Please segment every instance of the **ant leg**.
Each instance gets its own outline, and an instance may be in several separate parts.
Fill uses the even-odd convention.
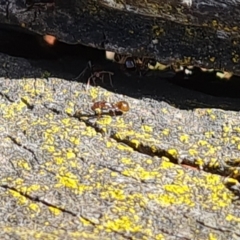
[[[90,85],[91,77],[91,75],[88,79],[86,86],[86,90],[87,92]]]
[[[92,69],[92,65],[91,61],[88,61],[87,66],[90,68],[88,69]]]
[[[104,74],[103,74],[100,72],[98,73],[97,74],[98,79],[100,79],[103,85],[104,81]]]
[[[109,78],[111,87],[113,88],[112,77],[110,77],[114,74],[110,73],[109,74]]]
[[[95,78],[96,80],[95,74],[92,74],[88,79],[86,88],[86,92],[88,90],[92,79],[94,86],[96,86],[96,83]]]
[[[96,78],[95,75],[92,79],[94,86],[96,86]]]
[[[91,66],[91,62],[90,60],[87,64],[87,65],[79,75],[72,80],[78,80],[83,76],[84,76],[87,70],[90,69],[91,69],[92,65]]]

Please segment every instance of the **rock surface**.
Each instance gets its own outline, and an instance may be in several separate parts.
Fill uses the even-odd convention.
[[[8,31],[1,28],[0,33],[0,50],[13,55],[18,45],[19,50],[15,57],[0,53],[0,210],[0,239],[168,239],[172,240],[185,239],[240,239],[239,178],[240,138],[240,98],[237,84],[238,80],[226,83],[220,82],[200,75],[194,88],[206,86],[205,92],[210,93],[214,96],[180,87],[171,82],[180,84],[177,79],[171,81],[161,77],[160,73],[150,77],[126,76],[113,64],[105,61],[101,51],[89,50],[85,53],[83,47],[69,46],[60,43],[54,48],[47,48],[41,44],[41,37],[28,32],[27,39],[17,32],[11,39]],[[104,101],[115,102],[121,100],[128,101],[131,110],[122,116],[103,115],[99,119],[91,109],[93,101]],[[81,78],[73,80],[86,66],[90,58],[101,70],[114,72],[112,88],[107,75],[103,82],[98,78],[95,86],[90,86],[86,89],[89,72]],[[35,40],[43,46],[38,48],[33,45]],[[183,84],[190,86],[191,79],[187,79]],[[222,85],[224,90],[218,91]],[[9,37],[3,39],[4,34]]]
[[[177,87],[158,77],[154,79],[134,78],[118,75],[116,71],[113,77],[113,89],[106,80],[103,84],[106,89],[92,86],[86,91],[86,78],[80,81],[71,81],[86,65],[85,61],[75,63],[68,60],[31,61],[1,54],[0,63],[0,159],[0,216],[1,238],[50,239],[199,239],[237,239],[240,235],[239,228],[240,210],[237,198],[238,190],[234,193],[230,189],[238,189],[238,162],[240,155],[240,112],[209,108],[189,108],[194,101],[214,104],[215,108],[224,104],[230,108],[240,109],[238,99],[223,99],[206,95]],[[104,116],[97,118],[91,110],[92,102],[97,100],[115,102],[119,100],[129,101],[131,111],[121,116]],[[168,104],[168,100],[187,106],[188,110],[175,107]],[[80,110],[83,115],[76,117],[75,113]],[[104,65],[105,71],[110,69]],[[150,82],[152,86],[148,88]]]

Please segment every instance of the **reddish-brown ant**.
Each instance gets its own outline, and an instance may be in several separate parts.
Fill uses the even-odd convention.
[[[95,113],[95,114],[99,116],[103,114],[108,114],[112,116],[121,115],[124,113],[128,112],[130,108],[128,103],[125,101],[120,101],[115,103],[111,103],[104,101],[98,101],[93,104],[91,108]]]
[[[106,51],[106,58],[109,60],[111,60],[118,63],[122,65],[123,68],[130,71],[134,71],[136,72],[141,76],[145,75],[149,70],[149,63],[151,66],[155,66],[156,65],[156,61],[153,59],[149,57],[134,57],[111,52]]]
[[[89,78],[88,78],[86,90],[87,88],[87,91],[91,82],[92,81],[96,87],[96,80],[101,80],[103,82],[105,75],[108,75],[110,83],[110,84],[113,88],[112,80],[111,76],[114,75],[112,72],[106,71],[100,71],[96,70],[94,64],[93,66],[90,60],[87,64],[87,65],[83,71],[73,80],[77,80],[84,76],[88,69],[89,70],[91,71],[91,74]]]

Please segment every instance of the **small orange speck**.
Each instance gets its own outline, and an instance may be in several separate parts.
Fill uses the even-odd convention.
[[[44,35],[43,38],[46,43],[52,46],[54,45],[57,39],[55,39],[57,38],[51,35]]]

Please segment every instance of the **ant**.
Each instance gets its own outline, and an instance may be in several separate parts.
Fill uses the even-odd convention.
[[[124,113],[128,112],[130,108],[128,102],[124,101],[119,101],[115,103],[111,103],[104,101],[98,101],[93,104],[91,108],[95,113],[97,115],[100,117],[100,115],[104,114],[108,114],[112,116],[122,115]]]
[[[108,52],[106,53],[106,59],[114,61],[122,65],[124,68],[125,69],[129,71],[134,71],[138,73],[140,77],[146,75],[149,70],[149,64],[155,66],[156,64],[154,59],[147,57],[134,57],[125,55],[121,55],[116,53],[112,53]],[[107,54],[108,53],[108,56]]]
[[[112,72],[106,71],[98,71],[95,69],[93,68],[96,66],[92,65],[91,61],[90,60],[87,64],[87,65],[83,71],[73,80],[77,80],[84,76],[87,70],[90,70],[91,72],[91,74],[87,81],[87,85],[86,89],[88,90],[89,86],[92,80],[94,86],[96,86],[96,80],[101,80],[103,83],[105,75],[108,75],[111,87],[113,87],[112,80],[111,76],[114,75]]]

